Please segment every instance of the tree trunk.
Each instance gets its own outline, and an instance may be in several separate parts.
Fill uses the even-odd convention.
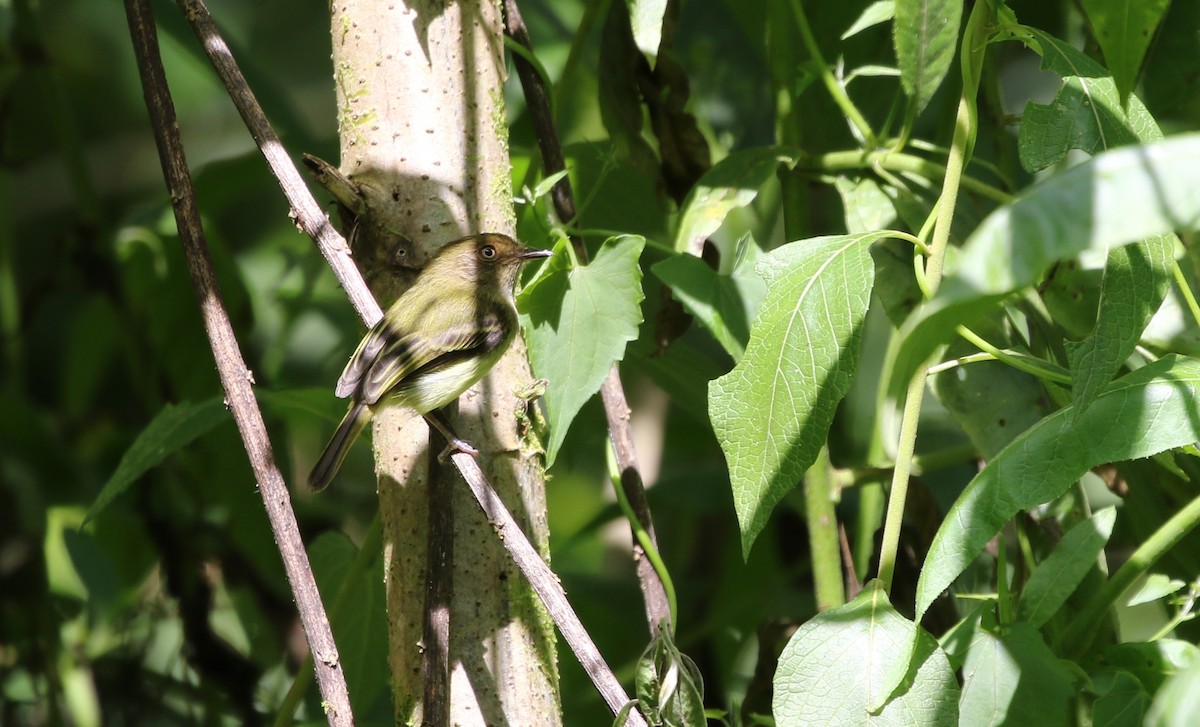
[[[331,4],[333,49],[341,144],[341,170],[359,185],[368,205],[352,236],[356,259],[383,304],[390,303],[434,250],[457,237],[484,231],[514,233],[503,85],[505,70],[498,4],[484,1],[417,0],[406,5],[393,0],[334,0]],[[458,475],[435,461],[442,443],[431,444],[425,422],[406,411],[389,411],[377,417],[373,430],[384,541],[392,682],[399,723],[553,725],[561,722],[553,628]],[[480,466],[545,557],[548,537],[539,443],[523,424],[529,402],[521,397],[531,378],[520,336],[491,374],[461,398],[451,426],[480,450]],[[434,563],[449,562],[450,580],[428,588],[449,603],[449,712],[424,703],[428,678],[423,659],[441,637],[424,627],[431,489],[436,492],[434,520],[452,518],[452,537],[437,552]]]

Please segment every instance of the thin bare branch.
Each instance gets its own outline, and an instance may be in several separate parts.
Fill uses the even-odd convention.
[[[601,396],[623,489],[642,527],[657,548],[657,540],[633,441],[630,412],[617,365],[613,364],[601,388]],[[553,117],[544,79],[527,59],[514,53],[514,60],[542,155],[546,175],[552,175],[565,169],[562,148]],[[637,575],[642,592],[648,625],[652,634],[656,634],[663,623],[670,624],[671,616],[669,602],[661,580],[636,539],[632,542]],[[504,0],[506,31],[511,38],[532,53],[531,40],[515,0]],[[564,176],[552,189],[552,198],[559,219],[568,224],[574,221],[576,208],[568,176]],[[581,240],[572,236],[573,244],[581,260],[586,262],[587,254]]]
[[[300,230],[312,238],[330,265],[360,317],[369,327],[382,317],[382,310],[369,291],[352,259],[349,246],[333,226],[306,186],[301,175],[274,131],[235,61],[231,52],[202,0],[176,0],[193,29],[270,168],[292,209],[292,215]]]
[[[566,641],[593,681],[605,702],[616,715],[630,700],[616,677],[606,664],[587,631],[572,609],[562,585],[525,536],[519,526],[495,491],[486,480],[474,457],[462,452],[451,455],[451,460],[458,469],[498,535],[505,544],[510,554],[545,606]],[[626,725],[647,725],[640,712],[631,709]]]
[[[353,725],[354,721],[340,659],[291,506],[289,491],[275,462],[263,419],[253,392],[253,378],[242,357],[214,277],[175,114],[160,55],[152,13],[148,0],[126,0],[125,5],[132,39],[149,114],[190,275],[226,397],[245,446],[283,562],[313,657],[316,675],[330,725]]]

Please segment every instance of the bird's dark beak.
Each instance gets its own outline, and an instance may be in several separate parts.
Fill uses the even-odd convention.
[[[553,253],[553,251],[548,249],[538,249],[526,248],[518,255],[521,259],[525,260],[550,257]]]

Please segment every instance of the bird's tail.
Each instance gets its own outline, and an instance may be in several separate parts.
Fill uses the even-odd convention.
[[[314,492],[320,491],[329,485],[336,474],[351,446],[369,422],[372,415],[368,407],[362,402],[355,402],[350,408],[317,461],[307,481]]]

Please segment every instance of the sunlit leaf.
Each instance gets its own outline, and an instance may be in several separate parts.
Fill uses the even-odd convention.
[[[554,461],[572,421],[584,403],[597,392],[613,363],[622,359],[628,342],[636,339],[641,317],[640,303],[643,297],[638,259],[645,244],[645,239],[634,235],[609,238],[602,246],[591,263],[585,266],[571,267],[565,248],[560,246],[538,277],[520,293],[519,307],[534,374],[548,382],[544,399],[550,431],[547,447],[547,467]]]
[[[732,153],[703,175],[685,200],[674,247],[677,251],[699,255],[705,239],[719,228],[731,210],[747,205],[754,200],[763,184],[775,173],[780,164],[794,162],[794,153],[779,147],[757,147]]]
[[[1007,628],[1003,634],[993,634],[985,630],[978,631],[967,654],[963,669],[963,682],[959,719],[960,724],[981,727],[996,725],[1036,724],[1040,727],[1052,727],[1069,724],[1068,705],[1073,694],[1071,673],[1061,664],[1036,630],[1027,624],[1017,623]]]
[[[894,19],[896,8],[896,0],[878,0],[866,8],[850,27],[840,36],[844,40],[851,37],[866,29]]]
[[[726,458],[742,536],[743,552],[747,553],[775,505],[798,484],[825,441],[836,407],[850,386],[857,364],[861,328],[870,298],[874,269],[868,250],[871,243],[886,236],[883,231],[856,235],[821,237],[790,243],[764,256],[757,267],[768,287],[768,294],[753,325],[746,353],[731,372],[711,383],[709,391],[709,416]]]
[[[799,627],[782,652],[774,678],[773,714],[778,725],[820,725],[827,727],[869,724],[894,727],[957,724],[958,687],[953,673],[933,637],[895,611],[879,581],[873,581],[849,604],[820,613]],[[917,640],[915,667],[908,672],[899,694],[874,715],[871,711],[889,695],[881,691],[886,673],[906,670],[909,651],[905,646]]]

